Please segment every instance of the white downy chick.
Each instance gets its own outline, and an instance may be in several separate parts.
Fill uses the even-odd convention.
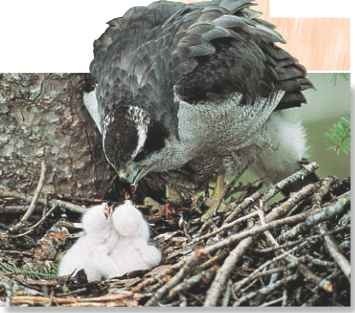
[[[112,215],[112,223],[116,231],[123,237],[140,238],[144,239],[147,243],[150,237],[150,233],[148,224],[145,220],[142,214],[133,204],[131,200],[127,200],[121,205],[116,207]]]
[[[58,273],[59,276],[73,274],[83,268],[89,281],[99,280],[108,277],[108,273],[119,272],[110,254],[117,243],[118,239],[118,235],[113,226],[110,219],[104,214],[107,209],[107,204],[105,203],[91,208],[83,215],[82,222],[85,235],[77,240],[75,244],[68,250],[62,259],[59,266]]]
[[[112,276],[118,276],[132,271],[149,269],[159,264],[161,260],[161,252],[154,246],[149,244],[149,227],[143,216],[139,210],[137,210],[130,200],[126,200],[124,204],[116,208],[112,216],[113,224],[120,237],[112,253],[116,266],[119,270],[119,273],[112,273]]]
[[[161,253],[155,246],[147,244],[150,236],[148,225],[140,211],[135,208],[131,201],[127,200],[125,203],[115,209],[111,217],[106,217],[107,204],[98,205],[89,209],[83,216],[82,221],[85,235],[77,240],[77,241],[67,252],[60,263],[58,275],[69,275],[74,273],[83,268],[89,281],[99,280],[103,278],[109,278],[119,276],[132,271],[149,269],[159,264],[161,260]]]

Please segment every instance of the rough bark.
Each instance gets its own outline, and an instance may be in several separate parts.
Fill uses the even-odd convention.
[[[82,95],[84,90],[90,87],[93,83],[88,74],[0,74],[0,184],[11,189],[27,193],[34,192],[40,173],[40,164],[43,159],[48,169],[43,190],[45,193],[81,198],[102,197],[108,188],[113,174],[111,169],[106,162],[101,148],[100,135],[96,129],[82,102]]]

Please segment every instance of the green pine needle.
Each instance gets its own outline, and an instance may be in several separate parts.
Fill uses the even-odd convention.
[[[45,262],[42,264],[37,264],[27,263],[22,266],[19,266],[11,262],[7,261],[2,261],[0,264],[0,273],[10,275],[22,275],[27,278],[36,279],[52,279],[56,278],[57,274],[57,265],[53,262]]]
[[[326,134],[326,136],[330,145],[330,150],[332,150],[338,154],[336,155],[344,154],[348,154],[350,151],[350,118],[344,116],[340,118],[338,122],[336,122]]]

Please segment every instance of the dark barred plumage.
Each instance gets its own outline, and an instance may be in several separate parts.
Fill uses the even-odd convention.
[[[231,168],[238,173],[245,164],[255,163],[267,149],[272,149],[272,123],[268,123],[275,112],[299,106],[305,101],[302,91],[313,86],[306,76],[306,70],[296,59],[276,44],[285,41],[272,24],[260,19],[259,13],[252,9],[254,0],[215,0],[190,4],[162,1],[155,2],[146,7],[135,7],[126,12],[124,16],[110,21],[108,29],[94,44],[94,58],[90,69],[97,82],[96,94],[98,103],[99,126],[110,139],[103,142],[107,159],[122,176],[135,183],[151,172],[162,172],[169,177],[180,177],[183,181],[201,185],[207,182],[210,177]],[[137,122],[128,122],[123,119],[115,119],[112,125],[103,125],[104,118],[123,108],[135,107],[150,120],[144,127]],[[210,142],[203,135],[211,137],[216,134],[216,143]],[[189,116],[193,116],[197,126],[187,122]],[[223,122],[223,116],[231,117],[229,122]],[[131,158],[133,149],[137,153]],[[241,127],[234,127],[233,121]],[[263,143],[260,137],[267,137]],[[132,127],[137,129],[129,131]]]

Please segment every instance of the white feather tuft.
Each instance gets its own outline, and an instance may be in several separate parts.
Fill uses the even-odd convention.
[[[134,159],[143,148],[146,140],[147,138],[147,126],[144,124],[139,124],[137,125],[138,141],[137,146],[135,150],[132,154],[131,158]]]
[[[300,161],[307,156],[306,133],[301,121],[290,121],[282,113],[274,112],[267,123],[264,135],[271,143],[271,149],[264,150],[257,156],[257,160],[255,166],[255,170],[259,176],[263,176],[270,179],[272,182],[276,182],[281,179],[288,176],[299,169],[299,161]]]
[[[137,133],[138,139],[137,146],[133,153],[132,152],[131,158],[134,159],[143,148],[146,140],[147,138],[148,127],[150,120],[149,116],[146,113],[146,112],[138,107],[134,106],[130,106],[128,111],[131,118],[135,123],[137,128]]]
[[[96,96],[96,89],[88,93],[84,93],[83,96],[83,100],[84,104],[95,123],[100,133],[102,133],[102,129],[101,122],[102,124],[101,116],[99,108],[99,105]]]

